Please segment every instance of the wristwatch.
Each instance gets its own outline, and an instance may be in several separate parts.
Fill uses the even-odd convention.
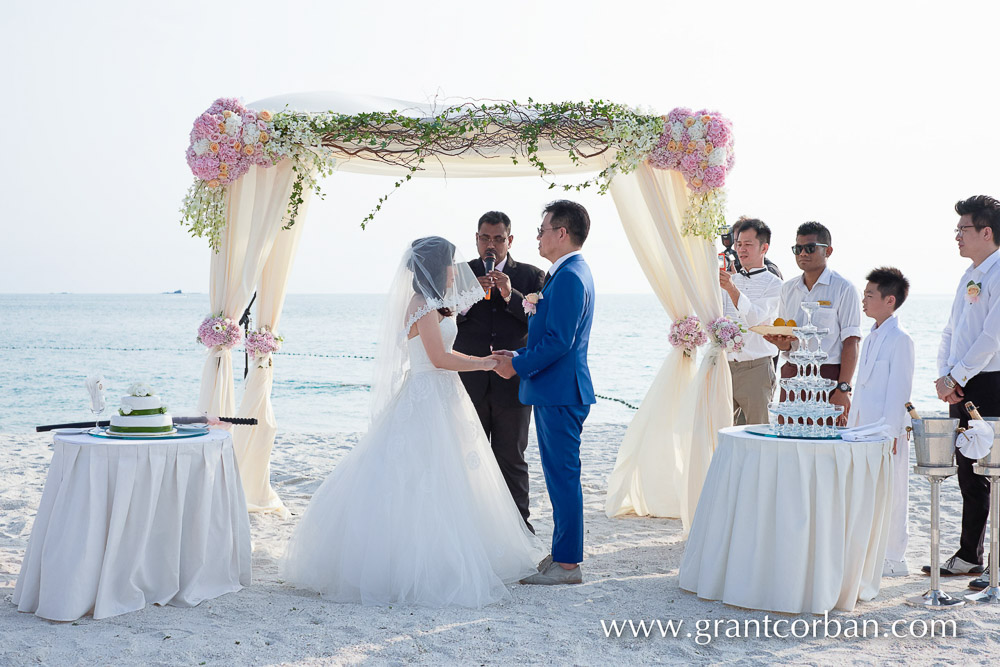
[[[945,384],[948,389],[955,389],[957,383],[955,381],[949,373],[942,377]]]
[[[837,389],[845,393],[849,393],[853,390],[850,384],[846,382],[841,382],[837,385]]]

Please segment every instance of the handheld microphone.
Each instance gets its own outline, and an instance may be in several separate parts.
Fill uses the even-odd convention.
[[[487,275],[495,269],[496,261],[496,252],[492,247],[486,250],[484,258],[484,264],[485,272]],[[489,301],[492,290],[492,288],[486,291],[485,299]]]

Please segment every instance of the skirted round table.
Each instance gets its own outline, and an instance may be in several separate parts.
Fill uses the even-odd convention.
[[[747,608],[789,613],[823,613],[832,609],[852,610],[858,600],[872,600],[879,592],[888,528],[891,493],[891,440],[868,442],[780,439],[747,433],[745,426],[719,430],[719,440],[699,499],[680,570],[680,587],[703,598]]]
[[[141,609],[149,603],[188,607],[251,584],[251,547],[249,519],[229,433],[215,429],[202,436],[172,440],[113,440],[84,435],[55,435],[53,457],[12,600],[20,609],[54,621],[71,621],[91,612],[95,620]]]

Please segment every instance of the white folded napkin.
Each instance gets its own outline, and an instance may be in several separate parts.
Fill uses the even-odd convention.
[[[880,420],[874,423],[843,430],[839,433],[842,440],[849,442],[873,442],[892,439],[892,435],[890,430],[890,426],[885,423],[885,419],[881,418]]]
[[[963,455],[971,459],[978,459],[987,455],[991,450],[994,440],[994,432],[992,426],[983,420],[973,420],[969,419],[967,430],[959,434],[955,445]]]
[[[85,384],[91,399],[92,411],[96,413],[104,410],[106,406],[104,395],[104,380],[103,376],[91,376],[86,379]]]

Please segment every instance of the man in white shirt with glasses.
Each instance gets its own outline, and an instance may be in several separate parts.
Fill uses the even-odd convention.
[[[828,357],[820,367],[820,376],[838,382],[829,399],[831,404],[843,406],[843,412],[837,419],[837,426],[846,426],[851,404],[852,380],[857,366],[861,331],[861,310],[858,292],[848,280],[827,266],[827,260],[833,254],[832,237],[829,230],[819,222],[806,222],[799,226],[792,251],[802,275],[786,281],[782,286],[779,316],[785,320],[794,319],[798,325],[805,325],[807,318],[800,305],[805,302],[816,302],[820,306],[813,314],[812,323],[820,329],[826,329],[830,332],[822,339],[822,349]],[[766,340],[787,354],[796,340],[793,336],[765,336]],[[792,364],[786,363],[781,370],[781,378],[793,377],[796,371]]]
[[[771,238],[771,231],[765,223],[758,219],[743,217],[734,225],[734,245],[741,269],[735,273],[720,268],[720,286],[723,291],[724,314],[740,323],[746,328],[762,324],[770,324],[777,316],[782,280],[765,266],[765,257]],[[773,359],[778,349],[757,333],[747,332],[743,349],[738,352],[726,352],[733,378],[733,404],[735,425],[768,423],[768,404],[772,399],[776,385],[776,379]]]
[[[936,383],[937,396],[949,406],[949,417],[960,419],[960,425],[967,426],[969,416],[964,403],[973,402],[983,417],[1000,416],[1000,201],[986,195],[978,195],[957,203],[954,210],[960,216],[955,233],[959,254],[972,262],[959,281],[949,320],[943,332],[938,354],[939,377]],[[990,486],[987,478],[973,472],[975,461],[956,451],[959,484],[963,500],[962,526],[959,550],[940,569],[945,576],[984,574],[982,578],[970,583],[971,588],[985,588],[989,574],[983,570],[984,539],[989,510]],[[923,571],[930,573],[929,565]]]

